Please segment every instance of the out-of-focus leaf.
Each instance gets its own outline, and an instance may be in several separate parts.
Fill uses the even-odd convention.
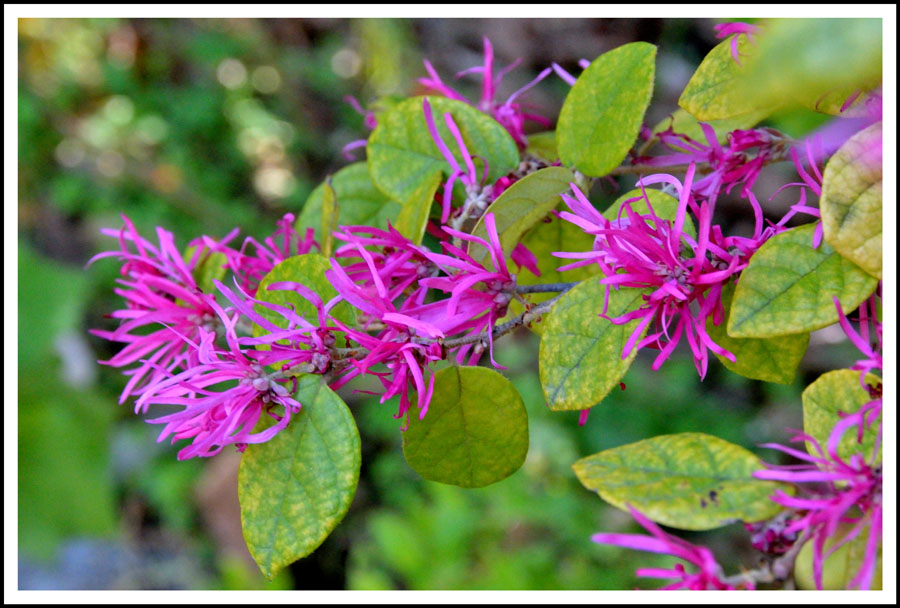
[[[850,138],[829,160],[824,172],[820,206],[825,240],[839,253],[879,279],[882,275],[882,128],[880,123],[869,127]]]

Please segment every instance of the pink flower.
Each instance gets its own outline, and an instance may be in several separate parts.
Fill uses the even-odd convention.
[[[571,185],[575,198],[566,195],[562,197],[572,212],[561,212],[559,216],[595,236],[593,251],[587,252],[553,252],[556,256],[581,260],[558,269],[564,270],[593,263],[599,264],[604,276],[599,282],[607,287],[601,315],[617,325],[641,319],[623,348],[622,358],[626,357],[634,350],[650,345],[661,349],[652,366],[657,370],[674,350],[682,336],[686,337],[694,356],[695,365],[701,378],[705,376],[708,363],[707,349],[734,361],[734,355],[715,343],[706,332],[706,321],[710,316],[717,325],[725,320],[720,295],[724,283],[745,267],[750,254],[758,245],[756,240],[724,237],[719,227],[711,224],[712,207],[706,200],[698,204],[692,195],[691,185],[695,167],[690,165],[683,185],[672,176],[660,174],[645,177],[638,183],[642,186],[662,182],[674,187],[680,196],[675,222],[658,218],[648,198],[644,197],[650,213],[638,214],[629,201],[622,205],[618,218],[610,221],[598,213],[575,184]],[[612,319],[607,316],[609,291],[620,286],[654,290],[643,297],[645,305]],[[699,220],[697,240],[683,231],[689,207]],[[639,340],[641,334],[652,322],[656,330]]]
[[[734,35],[731,41],[731,46],[732,56],[735,62],[740,66],[738,47],[739,35],[745,35],[750,42],[755,44],[753,36],[760,32],[760,28],[753,25],[741,22],[720,23],[714,26],[717,33],[716,38],[721,39]]]
[[[660,589],[666,590],[683,589],[698,590],[734,590],[736,587],[724,581],[722,569],[709,549],[705,547],[693,545],[682,539],[665,533],[653,522],[629,505],[628,510],[635,519],[651,536],[615,533],[602,533],[591,536],[594,542],[619,546],[644,551],[675,556],[697,567],[697,573],[688,573],[683,564],[679,563],[673,569],[641,568],[636,571],[636,576],[669,579],[677,579],[677,581]],[[746,588],[753,589],[752,583],[746,583]]]
[[[104,234],[119,237],[120,250],[100,253],[89,260],[89,265],[100,258],[114,257],[124,261],[121,272],[128,279],[117,279],[120,286],[114,291],[126,300],[127,308],[112,312],[109,317],[123,320],[122,324],[113,331],[94,329],[90,332],[105,339],[127,344],[122,350],[110,359],[99,363],[117,367],[124,367],[139,362],[139,366],[124,373],[130,378],[120,397],[120,404],[130,395],[141,393],[149,383],[156,381],[164,371],[189,366],[196,362],[196,354],[185,346],[185,342],[180,336],[196,340],[201,330],[214,331],[219,324],[213,308],[215,298],[202,292],[191,273],[203,254],[199,249],[187,264],[175,246],[173,234],[158,227],[159,248],[140,236],[128,216],[122,215],[124,227],[120,230],[103,229]]]
[[[527,112],[521,104],[515,103],[516,98],[535,85],[550,73],[550,68],[545,69],[532,81],[512,94],[505,102],[500,103],[495,100],[497,90],[504,75],[520,63],[520,58],[494,75],[494,58],[492,45],[488,39],[484,37],[484,64],[467,69],[457,74],[456,78],[475,73],[482,73],[482,95],[476,106],[480,110],[491,116],[506,128],[521,150],[526,148],[528,142],[524,132],[524,124],[526,120],[537,122],[548,128],[553,124],[545,117]],[[425,60],[425,67],[429,74],[429,78],[420,78],[419,82],[430,90],[449,98],[468,103],[464,97],[443,82],[429,61]]]
[[[156,405],[182,405],[182,410],[147,421],[165,425],[157,441],[172,436],[172,442],[191,438],[191,444],[179,450],[178,459],[183,460],[197,456],[206,457],[218,454],[226,445],[235,444],[241,450],[247,443],[264,443],[288,425],[292,413],[299,412],[301,405],[283,385],[284,379],[279,372],[267,372],[264,366],[247,357],[240,347],[235,331],[238,313],[231,317],[216,304],[211,303],[223,327],[228,350],[218,350],[215,345],[216,332],[200,329],[198,342],[180,336],[196,354],[196,362],[180,373],[162,370],[164,377],[156,378],[144,391],[136,402],[136,411],[145,411]],[[251,433],[263,412],[278,420],[277,424],[257,434]],[[272,411],[277,407],[282,410],[280,415]]]

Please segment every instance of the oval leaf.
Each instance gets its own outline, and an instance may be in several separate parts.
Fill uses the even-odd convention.
[[[636,348],[623,360],[622,356],[623,346],[639,323],[640,318],[623,325],[618,325],[598,316],[602,310],[606,287],[589,278],[565,293],[555,305],[543,331],[539,352],[540,381],[549,407],[553,410],[579,410],[589,408],[600,402],[619,382],[630,366],[636,354]],[[630,288],[610,290],[607,315],[613,318],[639,307],[644,303],[643,297],[648,291]]]
[[[764,104],[753,95],[748,95],[744,90],[742,83],[746,76],[746,68],[736,64],[732,56],[731,47],[732,40],[728,39],[720,43],[709,52],[689,81],[678,101],[678,105],[696,118],[704,121],[725,119],[745,115],[752,112],[761,112],[767,115],[774,103],[767,100]],[[748,55],[754,53],[753,46],[747,40],[747,36],[740,36],[738,44],[739,54]]]
[[[556,136],[555,131],[545,131],[527,135],[528,142],[527,143],[526,153],[534,155],[549,162],[556,162],[559,158],[556,143]]]
[[[528,451],[528,423],[526,410],[518,392],[508,380],[496,371],[482,367],[459,367],[453,366],[435,373],[433,397],[423,420],[411,415],[409,427],[403,434],[403,450],[405,458],[412,468],[425,479],[469,488],[482,487],[504,479],[520,468]]]
[[[378,188],[392,199],[404,204],[415,198],[437,171],[449,176],[451,169],[432,139],[424,119],[423,97],[415,97],[399,103],[379,117],[378,125],[369,137],[367,147],[368,166],[373,181]],[[442,97],[429,96],[435,123],[443,139],[462,166],[463,160],[459,154],[455,140],[446,126],[442,114],[449,111],[460,131],[469,153],[480,158],[475,160],[479,176],[485,161],[488,166],[487,183],[491,183],[517,167],[519,163],[518,148],[508,132],[492,118],[462,102]]]
[[[561,109],[557,127],[557,145],[562,162],[590,176],[603,176],[619,165],[635,142],[652,95],[655,71],[656,47],[646,42],[634,42],[619,47],[601,55],[580,75],[567,96]]]
[[[256,295],[257,299],[291,308],[315,326],[319,323],[315,306],[295,291],[287,290],[268,290],[268,286],[276,282],[288,281],[300,283],[312,290],[326,303],[339,294],[323,274],[331,268],[329,261],[322,255],[310,253],[287,258],[276,265],[261,281]],[[330,314],[351,326],[356,324],[356,310],[346,302],[341,302],[331,309]],[[287,320],[278,313],[263,306],[257,306],[256,310],[259,314],[280,327],[287,327]]]
[[[393,222],[400,211],[400,205],[393,201],[378,189],[370,179],[367,162],[357,162],[340,169],[331,179],[331,185],[339,206],[339,213],[334,225],[363,225],[386,229],[389,221]],[[322,242],[323,210],[326,188],[324,181],[312,191],[305,203],[296,224],[296,228],[300,231],[310,228],[314,228],[316,241]]]
[[[520,241],[523,234],[529,229],[544,218],[561,202],[560,195],[569,190],[570,184],[574,179],[572,172],[562,167],[547,167],[530,174],[517,181],[492,202],[487,211],[493,214],[503,251],[508,258],[513,249]],[[475,259],[492,265],[488,251],[482,245],[471,243],[469,253]],[[489,241],[483,215],[472,231],[473,235]]]
[[[730,337],[767,337],[808,332],[838,322],[838,315],[831,297],[838,297],[844,314],[851,312],[876,288],[877,280],[859,267],[836,252],[829,244],[824,242],[816,250],[812,245],[815,224],[808,224],[778,234],[767,241],[751,258],[748,266],[742,273],[736,289],[727,328]]]
[[[832,245],[839,254],[852,261],[877,278],[882,278],[882,127],[880,122],[852,136],[829,161],[825,168],[820,205],[825,241]]]
[[[862,528],[854,538],[840,545],[837,549],[832,549],[835,545],[842,542],[846,536],[855,530],[855,524],[838,524],[836,531],[826,539],[823,548],[825,557],[822,569],[822,590],[850,590],[849,584],[856,576],[862,567],[866,557],[866,549],[871,529],[871,520],[862,524]],[[794,578],[798,588],[802,590],[817,590],[814,575],[814,542],[807,542],[800,550],[795,561]],[[875,559],[874,572],[868,590],[881,590],[883,585],[882,543],[879,542]]]
[[[316,549],[347,513],[358,483],[361,459],[359,434],[351,413],[342,400],[315,375],[300,376],[296,397],[302,404],[301,411],[293,417],[288,426],[268,442],[248,445],[241,460],[238,483],[243,535],[251,554],[265,576],[271,579],[278,571]],[[266,416],[265,428],[275,423]]]
[[[441,184],[444,175],[437,171],[423,181],[417,189],[411,194],[411,198],[405,202],[397,216],[394,226],[399,232],[416,244],[421,244],[437,190]]]
[[[627,503],[654,521],[676,528],[688,530],[706,530],[720,527],[738,520],[750,522],[764,520],[783,509],[769,499],[776,489],[786,489],[784,484],[754,479],[752,473],[763,468],[761,461],[750,451],[722,439],[702,433],[682,433],[660,436],[604,451],[577,461],[572,467],[582,484],[616,507],[627,511]]]
[[[709,336],[717,344],[734,354],[736,358],[735,362],[716,354],[720,362],[728,369],[745,377],[782,384],[791,384],[809,343],[809,334],[805,333],[769,338],[734,338],[727,335],[724,322],[715,326],[712,315],[707,318],[706,329]],[[721,296],[725,318],[730,314],[732,301],[735,289],[733,283],[728,282],[723,288]]]
[[[838,413],[853,414],[874,398],[860,385],[860,372],[852,370],[844,369],[831,371],[822,375],[805,389],[802,394],[804,429],[805,433],[815,438],[824,450],[833,427],[841,419]],[[861,444],[857,441],[858,437],[856,426],[847,430],[838,446],[838,455],[845,460],[855,453],[862,453],[870,463],[880,425],[877,421],[863,435],[863,440]],[[873,374],[867,374],[865,379],[868,386],[877,387],[881,385],[881,378]],[[812,442],[806,441],[807,451],[811,454],[817,454]]]

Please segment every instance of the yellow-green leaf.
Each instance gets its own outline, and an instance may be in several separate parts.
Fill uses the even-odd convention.
[[[528,142],[526,152],[537,156],[549,162],[556,162],[559,158],[556,143],[556,136],[555,131],[546,131],[528,135]]]
[[[572,467],[582,484],[616,507],[626,511],[628,503],[652,520],[668,526],[688,530],[706,530],[720,527],[741,520],[750,522],[764,520],[776,514],[782,507],[769,499],[776,489],[788,489],[784,484],[752,478],[753,472],[764,469],[761,461],[750,451],[722,439],[702,433],[682,433],[655,437],[601,452],[577,461]]]
[[[366,162],[357,162],[340,169],[331,179],[331,185],[335,196],[340,204],[336,218],[328,225],[363,225],[386,229],[388,221],[393,222],[400,211],[400,205],[392,200],[375,187],[370,177]],[[326,188],[324,181],[309,195],[296,222],[296,229],[303,232],[308,228],[315,229],[315,238],[322,243],[322,232],[325,221],[323,216]]]
[[[425,479],[469,488],[482,487],[504,479],[519,469],[524,461],[528,448],[528,423],[526,410],[518,392],[508,380],[496,371],[482,367],[460,367],[452,366],[435,373],[433,396],[423,420],[412,414],[409,425],[403,436],[403,453],[410,466]]]
[[[248,445],[242,457],[238,479],[243,535],[251,554],[265,576],[271,579],[278,571],[315,550],[347,513],[357,486],[361,461],[359,436],[353,417],[344,402],[315,375],[300,376],[296,397],[302,404],[301,412],[293,415],[288,426],[268,442]],[[266,416],[258,431],[276,423]]]
[[[727,334],[724,323],[715,326],[712,317],[707,317],[706,331],[714,342],[736,356],[735,362],[716,354],[720,362],[728,369],[745,377],[782,384],[792,384],[798,366],[806,351],[809,341],[809,333],[802,333],[770,338],[733,338]],[[721,297],[724,309],[724,319],[728,318],[735,289],[733,283],[726,283],[723,288]]]
[[[598,316],[603,310],[605,286],[594,279],[587,279],[564,294],[554,306],[551,316],[545,322],[539,352],[540,381],[549,407],[553,410],[579,410],[589,408],[600,402],[619,382],[630,366],[636,354],[636,348],[623,360],[623,346],[641,319],[618,325]],[[647,290],[620,288],[610,291],[607,315],[613,318],[640,307]]]
[[[337,226],[339,211],[337,196],[331,183],[331,179],[327,178],[323,187],[322,202],[322,254],[326,257],[331,257],[333,249],[334,238],[333,233]]]
[[[778,234],[767,241],[751,258],[748,266],[742,273],[736,289],[727,328],[730,337],[755,337],[760,338],[807,332],[838,322],[838,315],[832,297],[838,297],[842,311],[846,314],[853,310],[872,293],[878,281],[859,267],[839,254],[825,241],[816,249],[812,244],[815,224],[807,224]]]
[[[403,235],[416,244],[421,244],[434,200],[434,196],[442,181],[443,175],[437,171],[429,177],[425,178],[411,194],[409,199],[405,202],[397,216],[394,227]]]
[[[646,215],[650,213],[650,206],[652,206],[654,214],[660,219],[674,221],[676,219],[679,201],[671,195],[653,188],[646,188],[643,192],[639,189],[632,190],[619,197],[612,205],[604,211],[602,215],[611,221],[617,219],[621,208],[625,202],[631,200],[630,206],[637,214]],[[686,215],[682,230],[686,234],[696,239],[696,229],[689,215]],[[652,226],[654,221],[650,220],[647,222]]]
[[[703,121],[717,120],[743,116],[753,112],[759,112],[767,115],[777,103],[768,100],[764,103],[759,101],[754,95],[748,95],[744,90],[742,83],[746,76],[746,65],[740,67],[732,58],[731,39],[720,43],[709,52],[689,81],[678,101],[679,106],[696,118]],[[739,36],[738,51],[745,55],[754,53],[755,49],[745,36]]]
[[[620,164],[634,143],[652,95],[655,71],[656,47],[646,42],[633,42],[602,54],[580,75],[568,94],[560,112],[556,133],[557,146],[562,162],[590,176],[603,176]]]
[[[830,371],[822,375],[802,392],[804,432],[816,439],[824,450],[833,428],[841,418],[838,413],[854,414],[866,403],[873,399],[868,390],[864,389],[860,382],[860,372],[852,370],[843,369]],[[856,453],[863,453],[869,463],[880,427],[880,416],[863,436],[862,443],[858,442],[857,426],[845,431],[837,450],[839,456],[845,459]],[[867,374],[865,379],[868,386],[877,387],[881,386],[881,378],[873,374]],[[817,454],[812,442],[806,441],[807,451],[811,454]],[[878,459],[880,462],[880,445]]]
[[[836,532],[825,541],[824,551],[827,556],[823,561],[822,590],[845,590],[858,573],[866,554],[866,547],[872,524],[866,522],[858,535],[828,555],[829,550],[854,529],[853,524],[839,524]],[[816,590],[813,572],[813,542],[807,542],[800,550],[795,561],[794,570],[794,579],[799,589],[806,590]],[[882,543],[879,541],[873,577],[869,590],[881,590],[883,582],[882,565]]]
[[[423,108],[423,97],[416,97],[399,102],[379,117],[377,126],[368,139],[367,148],[368,165],[371,177],[376,186],[393,200],[405,204],[420,194],[424,186],[437,171],[449,176],[451,168],[434,142],[426,125]],[[443,115],[449,111],[460,132],[470,154],[475,158],[476,168],[480,176],[485,162],[488,167],[487,183],[491,183],[517,167],[519,163],[518,148],[506,129],[490,117],[463,102],[442,97],[428,96],[437,128],[443,140],[463,167],[463,160],[455,140],[446,126]]]
[[[562,167],[547,167],[530,174],[517,181],[492,202],[487,211],[493,215],[503,251],[508,258],[513,249],[520,241],[523,234],[544,218],[561,202],[560,195],[569,190],[570,184],[574,179],[572,172]],[[469,253],[473,258],[491,266],[489,252],[481,245],[472,242]],[[483,215],[472,230],[472,234],[489,242]]]
[[[877,123],[854,135],[834,154],[825,167],[820,205],[825,240],[839,253],[879,279],[882,277],[882,124]]]
[[[295,291],[289,290],[268,290],[270,284],[287,281],[300,283],[318,294],[324,304],[337,295],[337,292],[323,274],[332,267],[329,260],[321,255],[311,253],[287,258],[275,266],[260,282],[256,295],[257,299],[291,308],[298,314],[314,325],[319,324],[316,307]],[[356,310],[346,302],[339,302],[329,313],[351,326],[356,325]],[[259,304],[255,310],[262,316],[280,327],[287,327],[287,320],[281,315]]]

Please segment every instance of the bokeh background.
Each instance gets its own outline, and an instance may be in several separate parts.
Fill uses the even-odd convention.
[[[363,449],[362,479],[347,517],[318,550],[268,582],[261,578],[242,541],[236,487],[238,453],[227,450],[213,459],[176,462],[176,447],[155,442],[158,429],[135,416],[131,404],[117,404],[125,379],[118,371],[95,364],[115,353],[115,345],[89,336],[87,328],[111,327],[104,314],[119,307],[112,289],[119,267],[109,260],[84,268],[88,258],[115,244],[98,230],[117,226],[124,211],[147,236],[159,225],[174,232],[180,246],[201,233],[217,237],[239,225],[245,234],[266,237],[284,212],[298,213],[312,188],[346,163],[340,148],[366,134],[362,118],[343,98],[352,94],[365,104],[382,96],[416,94],[427,57],[445,79],[481,61],[483,35],[491,39],[500,66],[521,58],[523,63],[506,77],[501,94],[516,90],[554,60],[577,74],[576,64],[627,42],[642,40],[659,45],[656,88],[646,124],[653,125],[677,108],[677,98],[696,66],[715,43],[712,20],[531,19],[479,20],[282,19],[21,19],[18,28],[18,544],[20,589],[601,589],[653,588],[654,581],[634,578],[635,567],[670,565],[672,559],[590,543],[592,532],[637,530],[631,519],[580,486],[570,467],[579,457],[662,433],[703,430],[753,449],[759,442],[787,440],[786,427],[801,427],[800,390],[823,371],[845,366],[853,356],[833,327],[816,333],[793,386],[771,385],[734,376],[713,360],[707,378],[700,383],[689,357],[680,351],[656,374],[649,370],[649,357],[639,356],[625,380],[628,389],[612,393],[581,428],[575,415],[548,412],[537,377],[537,337],[524,331],[500,344],[498,357],[524,398],[530,417],[530,452],[522,469],[501,483],[469,491],[422,480],[403,461],[396,405],[342,390],[359,423]],[[740,524],[713,533],[684,533],[684,538],[712,546],[728,571],[757,565]],[[542,114],[555,116],[569,87],[553,75],[527,94]],[[766,123],[797,137],[821,123],[819,115],[796,110],[774,116]],[[760,201],[791,178],[790,165],[771,167],[757,185]],[[746,206],[728,198],[719,206],[726,224],[747,222]],[[599,184],[593,196],[598,207],[613,200],[625,182]],[[779,217],[792,201],[790,192],[771,201],[771,217]],[[455,82],[470,99],[477,98],[477,78]]]

